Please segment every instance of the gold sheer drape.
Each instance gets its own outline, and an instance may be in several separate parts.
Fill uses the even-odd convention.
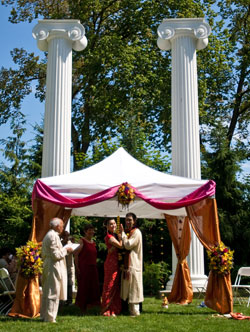
[[[186,256],[188,255],[190,247],[191,236],[189,223],[188,218],[181,218],[174,216],[166,215],[165,213],[165,217],[171,238],[175,249],[176,255],[178,260],[176,268],[175,275],[171,292],[168,298],[169,302],[173,302],[183,304],[187,304],[192,302],[193,296],[192,284],[191,281],[189,268],[186,260]]]
[[[26,279],[19,275],[18,276],[16,286],[16,297],[13,305],[8,315],[14,317],[34,318],[40,316],[40,300],[39,283],[38,276],[30,279]]]
[[[220,237],[219,224],[218,218],[216,200],[214,199],[208,198],[204,200],[186,208],[193,229],[199,239],[206,249],[210,251],[213,246],[217,246],[221,241]],[[231,312],[233,309],[232,293],[231,282],[231,278],[230,273],[226,275],[221,275],[214,272],[210,271],[209,275],[208,282],[205,299],[205,303],[208,307],[217,311],[223,314]]]
[[[33,278],[29,279],[24,279],[19,273],[17,277],[16,290],[16,297],[13,305],[11,310],[9,314],[10,316],[32,318],[39,316],[40,310],[40,302],[39,281],[38,277]],[[49,224],[50,220],[54,217],[58,217],[63,219],[65,226],[71,214],[71,209],[66,209],[62,207],[43,200],[35,200],[33,203],[33,220],[31,233],[29,239],[36,242],[41,243],[45,235],[48,231],[50,227]]]

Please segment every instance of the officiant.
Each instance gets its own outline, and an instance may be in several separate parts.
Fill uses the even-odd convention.
[[[59,300],[67,300],[67,272],[65,256],[73,252],[72,247],[64,248],[60,240],[60,235],[63,231],[64,225],[62,219],[58,218],[53,218],[50,222],[50,229],[43,239],[42,248],[42,256],[44,263],[43,267],[42,282],[42,289],[43,293],[42,296],[41,311],[40,315],[42,321],[56,323],[56,318],[58,310],[59,304]]]

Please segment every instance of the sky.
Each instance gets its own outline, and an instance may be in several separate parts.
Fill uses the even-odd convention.
[[[13,24],[8,21],[10,7],[5,7],[0,4],[0,43],[1,47],[0,56],[0,67],[10,68],[9,67],[15,68],[15,64],[13,63],[10,51],[16,48],[24,48],[28,52],[34,52],[36,56],[43,56],[43,54],[38,48],[36,44],[36,40],[32,37],[32,31],[33,27],[37,24],[37,21],[33,21],[32,23],[23,23]],[[28,143],[32,143],[30,141],[35,135],[33,130],[33,126],[37,123],[40,124],[44,113],[44,103],[40,103],[37,99],[36,100],[33,93],[24,100],[21,110],[27,117],[27,130],[24,136],[24,138]],[[10,133],[8,124],[0,127],[0,138],[6,138]]]

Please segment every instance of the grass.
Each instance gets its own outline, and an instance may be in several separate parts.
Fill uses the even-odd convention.
[[[215,332],[224,331],[229,332],[242,331],[250,331],[250,321],[246,320],[238,320],[228,319],[207,308],[197,308],[201,301],[195,298],[192,304],[184,306],[171,304],[168,309],[161,308],[161,299],[147,297],[143,304],[143,313],[138,317],[133,317],[122,315],[115,317],[106,317],[100,316],[98,312],[91,310],[85,316],[81,315],[77,307],[73,306],[60,309],[56,324],[42,322],[38,319],[27,319],[13,318],[5,316],[0,316],[0,331],[9,332],[17,331],[26,332],[46,331],[89,332],[168,332]],[[245,315],[250,315],[250,307],[248,308],[244,305],[234,305],[234,312],[241,312]]]

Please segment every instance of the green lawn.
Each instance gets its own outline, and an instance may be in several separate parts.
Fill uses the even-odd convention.
[[[222,331],[229,332],[241,331],[239,332],[250,331],[250,321],[246,320],[239,321],[222,317],[215,312],[207,308],[198,308],[197,305],[202,301],[195,299],[191,305],[182,306],[171,304],[168,309],[161,308],[161,300],[153,298],[146,298],[143,307],[143,313],[138,317],[132,317],[123,315],[116,317],[102,317],[97,312],[91,311],[82,317],[79,311],[75,306],[62,308],[59,312],[56,324],[39,322],[39,319],[17,319],[4,316],[0,316],[0,331],[8,332],[19,331],[23,332],[38,331],[48,331],[87,332],[138,332],[164,332],[187,332],[191,331],[200,332],[218,332]],[[244,305],[235,305],[234,312],[241,312],[245,315],[250,315],[250,307],[248,308]]]

